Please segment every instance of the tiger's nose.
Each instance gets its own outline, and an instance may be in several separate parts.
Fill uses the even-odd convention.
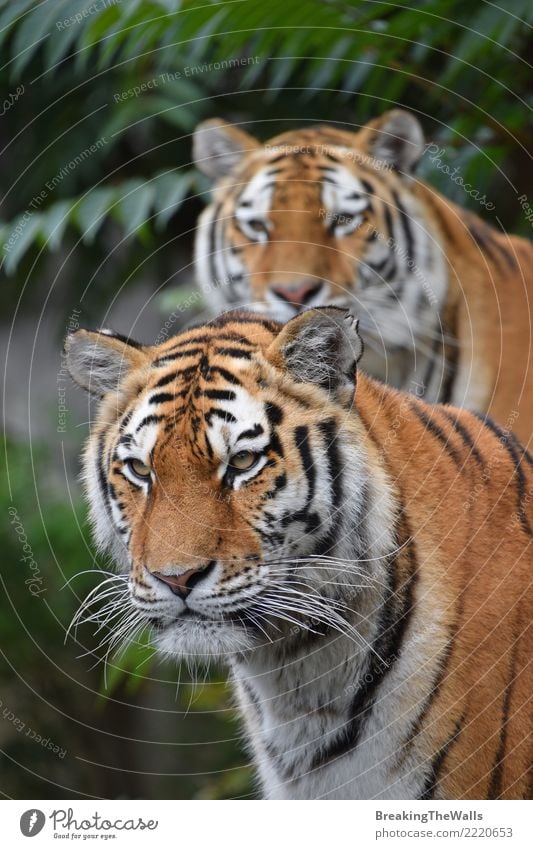
[[[169,586],[174,593],[184,599],[189,595],[193,588],[207,577],[213,570],[216,564],[214,559],[204,566],[195,569],[191,569],[178,575],[168,575],[158,572],[152,572],[153,576],[157,578]]]
[[[313,297],[319,293],[323,286],[323,281],[308,280],[293,284],[272,286],[271,290],[276,296],[290,304],[296,306],[302,306],[309,302]]]

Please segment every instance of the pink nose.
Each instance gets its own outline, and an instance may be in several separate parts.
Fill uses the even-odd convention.
[[[303,305],[309,302],[314,295],[318,294],[323,285],[322,281],[310,280],[299,282],[300,283],[280,285],[271,287],[271,290],[276,296],[290,304],[297,306]]]

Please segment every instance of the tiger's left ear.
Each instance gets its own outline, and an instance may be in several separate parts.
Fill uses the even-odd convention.
[[[333,394],[336,399],[347,406],[351,405],[356,382],[357,365],[363,353],[363,343],[358,332],[358,319],[343,309],[335,307],[319,307],[305,311],[286,323],[279,334],[266,351],[266,358],[276,367],[291,374],[296,381],[316,385]]]
[[[141,374],[150,361],[146,347],[121,335],[108,330],[92,331],[81,329],[66,337],[64,349],[68,371],[76,383],[91,394],[100,397],[110,392],[118,391],[128,376],[135,370],[139,370]]]
[[[425,149],[425,141],[423,131],[419,121],[412,113],[401,109],[395,109],[387,112],[365,125],[356,136],[359,146],[376,159],[382,161],[402,174],[407,176],[414,172],[415,168]]]
[[[259,147],[258,141],[248,133],[222,119],[207,119],[199,124],[194,131],[193,140],[193,157],[195,164],[202,172],[215,181],[230,174],[241,161],[247,153],[253,151]]]

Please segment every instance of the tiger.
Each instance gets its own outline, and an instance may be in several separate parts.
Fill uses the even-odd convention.
[[[213,198],[199,218],[195,243],[195,266],[199,286],[215,310],[250,305],[284,322],[302,309],[320,305],[338,305],[358,313],[367,346],[364,370],[393,386],[413,392],[423,387],[425,399],[488,413],[497,421],[510,425],[527,445],[533,429],[533,373],[530,367],[532,346],[533,252],[531,241],[495,230],[475,214],[459,207],[415,175],[416,164],[427,151],[439,166],[434,147],[427,147],[419,120],[410,112],[396,108],[352,132],[340,126],[319,125],[283,133],[262,144],[246,131],[217,118],[200,123],[193,137],[193,160],[214,184]]]
[[[530,795],[531,673],[533,460],[511,431],[504,431],[489,418],[447,405],[434,405],[372,379],[358,368],[363,348],[356,318],[342,308],[324,307],[303,311],[283,324],[250,311],[230,311],[215,320],[188,329],[158,345],[144,345],[109,330],[75,332],[66,340],[66,361],[72,378],[98,400],[95,418],[83,455],[83,476],[96,542],[116,560],[122,590],[116,605],[128,623],[152,629],[154,643],[162,655],[200,665],[212,659],[226,666],[238,702],[263,799],[519,799]]]

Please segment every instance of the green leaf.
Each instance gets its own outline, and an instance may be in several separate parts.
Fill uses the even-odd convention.
[[[156,229],[159,231],[163,230],[168,221],[177,210],[188,192],[194,180],[194,172],[190,171],[179,174],[175,174],[164,172],[157,175],[155,182],[155,198],[154,205],[156,213]]]
[[[13,24],[18,24],[20,27],[24,15],[29,7],[33,5],[34,0],[6,0],[5,4],[6,8],[0,13],[0,45],[10,32]]]
[[[15,270],[18,264],[33,241],[41,226],[41,215],[35,212],[31,213],[26,212],[15,221],[11,231],[6,239],[7,247],[3,249],[4,255],[3,270],[8,275],[12,274]]]
[[[72,212],[72,202],[67,200],[56,203],[42,214],[41,226],[39,234],[47,248],[51,251],[57,250],[61,243],[66,228],[69,222],[70,213]]]
[[[26,16],[21,24],[16,30],[13,41],[12,50],[15,57],[12,66],[12,75],[16,78],[26,66],[43,41],[48,37],[54,26],[57,28],[58,23],[66,16],[66,11],[69,0],[60,0],[52,4],[45,3],[37,6]]]
[[[113,209],[113,213],[124,227],[127,236],[131,236],[147,219],[155,193],[155,188],[151,183],[140,179],[127,181],[123,186],[121,192],[121,196],[117,204]]]
[[[67,26],[60,29],[56,26],[52,28],[50,35],[46,43],[45,50],[45,63],[50,69],[55,65],[68,53],[71,46],[80,36],[82,27],[87,25],[89,16],[78,23],[77,21]],[[95,5],[93,0],[71,0],[67,10],[65,8],[65,19],[69,19],[81,14],[90,7]],[[59,25],[63,22],[64,18],[59,18]]]
[[[90,193],[77,204],[75,215],[76,222],[79,227],[82,234],[83,241],[87,244],[93,243],[99,229],[116,197],[116,191],[112,188],[106,187],[92,189]]]

